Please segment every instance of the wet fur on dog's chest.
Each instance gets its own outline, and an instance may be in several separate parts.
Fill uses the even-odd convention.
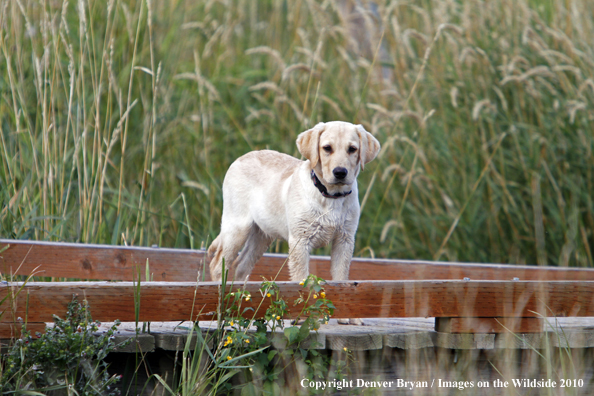
[[[314,220],[308,219],[303,219],[296,222],[294,231],[297,237],[306,239],[311,249],[317,249],[328,245],[337,237],[342,237],[345,233],[345,224],[347,220],[343,213],[336,213],[319,211],[313,213]]]

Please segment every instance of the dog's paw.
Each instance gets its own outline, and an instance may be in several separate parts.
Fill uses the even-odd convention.
[[[361,318],[354,318],[348,319],[342,318],[344,319],[337,319],[338,324],[346,325],[348,324],[353,325],[357,325],[361,326],[365,324],[364,323]]]

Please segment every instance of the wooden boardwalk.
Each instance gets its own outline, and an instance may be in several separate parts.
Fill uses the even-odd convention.
[[[434,329],[434,318],[365,318],[365,326],[339,325],[334,318],[326,325],[322,325],[318,332],[312,332],[309,339],[305,341],[304,346],[309,348],[339,351],[346,347],[353,351],[364,351],[394,348],[401,350],[417,350],[425,348],[438,348],[462,350],[491,350],[506,349],[539,350],[547,347],[562,348],[594,348],[594,318],[546,318],[542,332],[521,334],[503,333],[453,333],[439,332]],[[141,333],[137,338],[135,330],[135,322],[125,322],[119,328],[117,343],[130,338],[136,340],[119,352],[149,352],[159,349],[167,351],[178,351],[184,349],[191,322],[158,322],[150,324],[150,333]],[[216,327],[216,322],[202,321],[198,323],[204,332]],[[284,337],[281,332],[272,344],[283,350]],[[100,331],[106,331],[113,323],[107,322],[102,324]],[[291,326],[290,321],[285,320],[285,327]]]
[[[546,317],[560,317],[582,347],[591,347],[588,334],[594,327],[589,318],[594,316],[594,269],[474,264],[357,258],[351,264],[351,281],[327,282],[325,292],[336,307],[334,317],[364,317],[368,326],[342,326],[330,324],[318,333],[328,348],[335,348],[341,336],[353,348],[374,348],[378,345],[409,348],[422,345],[449,348],[495,348],[510,330],[520,334],[532,334],[528,337],[536,342],[550,336]],[[74,294],[90,303],[94,319],[107,322],[117,319],[128,323],[136,320],[135,305],[140,277],[139,321],[151,321],[153,331],[157,322],[206,321],[212,319],[218,303],[220,284],[209,281],[204,251],[4,240],[0,240],[0,271],[6,280],[21,279],[0,284],[0,298],[3,315],[0,319],[0,339],[18,335],[18,328],[25,321],[32,330],[42,329],[53,315],[63,313]],[[285,300],[292,303],[303,289],[295,282],[288,282],[287,255],[266,254],[260,261],[251,276],[251,280],[275,279]],[[310,271],[323,278],[329,278],[329,257],[312,257]],[[230,291],[242,286],[252,294],[251,306],[257,311],[262,298],[259,292],[260,282],[248,282],[243,285],[228,286]],[[284,319],[293,319],[300,309],[297,305]],[[30,274],[47,281],[23,281]]]

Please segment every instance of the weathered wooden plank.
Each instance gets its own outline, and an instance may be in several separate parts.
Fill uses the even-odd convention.
[[[540,315],[571,316],[594,316],[594,282],[577,282],[555,281],[545,282],[521,281],[352,281],[348,282],[329,282],[325,285],[326,295],[336,305],[335,317],[533,317]],[[28,322],[51,321],[52,315],[64,312],[73,295],[89,301],[94,318],[103,321],[135,321],[135,291],[133,282],[108,283],[104,282],[33,282],[27,284],[13,302],[10,297],[0,309],[9,311],[1,320],[5,322],[15,317],[25,318],[28,311]],[[207,320],[212,318],[217,308],[219,284],[211,282],[200,283],[178,282],[147,282],[142,285],[138,319],[142,321]],[[301,308],[291,306],[303,289],[298,284],[291,282],[278,282],[283,297],[289,304],[291,311],[285,318],[295,318]],[[259,308],[262,297],[259,290],[260,283],[248,282],[245,286],[252,296],[251,301],[242,303],[257,310],[259,315],[263,315],[266,304]],[[9,289],[22,286],[18,284],[0,286],[0,300],[9,293]],[[12,307],[16,307],[15,313],[10,312]]]
[[[327,335],[326,340],[327,348],[331,350],[339,351],[345,348],[354,351],[379,350],[383,348],[383,335],[379,333],[362,332],[358,334],[351,334],[351,333]]]
[[[353,258],[351,264],[349,278],[353,280],[461,280],[467,278],[471,280],[487,280],[558,281],[566,280],[587,281],[594,281],[594,269],[580,268],[527,266],[513,265],[461,263],[385,259]],[[260,280],[262,276],[270,279],[277,275],[279,268],[283,267],[277,279],[281,281],[290,281],[288,269],[285,263],[287,256],[278,254],[265,254],[256,265],[250,279],[255,281]],[[310,260],[310,272],[327,280],[331,280],[330,267],[330,257],[324,256],[312,256]]]
[[[459,350],[488,349],[493,349],[495,345],[496,334],[481,334],[459,333],[436,333],[434,337],[434,346],[442,348]]]
[[[204,260],[204,252],[180,249],[133,247],[64,243],[0,240],[0,252],[4,247],[9,246],[0,256],[0,272],[4,274],[21,275],[27,275],[34,274],[38,276],[78,279],[111,280],[135,280],[138,276],[138,268],[143,281],[145,277],[147,261],[154,280],[165,281],[188,281],[197,279]]]
[[[23,324],[19,323],[0,323],[0,339],[20,338],[22,333]],[[34,335],[38,332],[43,333],[46,327],[46,323],[27,323],[26,328]]]
[[[413,350],[418,349],[433,347],[434,345],[430,332],[426,331],[417,331],[415,332],[405,332],[389,334],[384,335],[383,343],[384,347],[389,347],[403,349],[409,349]]]
[[[0,239],[0,250],[9,244],[11,246],[0,255],[0,274],[28,275],[34,272],[41,276],[75,279],[118,280],[133,281],[137,275],[139,267],[144,281],[147,259],[149,264],[149,271],[155,281],[187,281],[197,279],[210,280],[208,270],[203,272],[203,267],[206,261],[205,251],[199,250],[134,247],[6,240]],[[411,280],[434,279],[509,280],[516,278],[520,280],[594,280],[594,269],[481,264],[471,264],[402,260],[354,258],[351,265],[350,278],[360,280]],[[250,279],[257,282],[263,277],[280,281],[290,280],[286,263],[287,255],[277,254],[266,254],[257,264]],[[329,257],[313,256],[310,261],[310,272],[326,279],[331,279]]]
[[[509,333],[500,333],[495,335],[493,348],[498,349],[544,349],[553,346],[554,341],[559,335],[549,331],[551,329],[545,329],[549,332],[544,331],[541,333],[515,334]],[[580,348],[588,347],[592,345],[581,345]],[[576,330],[571,329],[571,333]],[[565,331],[569,329],[564,329]]]
[[[544,319],[537,317],[512,317],[496,318],[466,317],[464,318],[436,318],[435,323],[435,329],[437,332],[452,333],[504,333],[508,332],[519,333],[535,333],[543,331]]]

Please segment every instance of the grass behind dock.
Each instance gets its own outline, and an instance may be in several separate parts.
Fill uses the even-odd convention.
[[[362,213],[355,254],[379,257],[582,266],[592,266],[594,166],[592,129],[594,89],[594,4],[589,1],[427,1],[393,2],[380,0],[353,11],[342,1],[92,1],[0,1],[0,233],[3,237],[194,248],[207,245],[218,232],[222,205],[221,183],[228,165],[249,150],[269,148],[298,156],[295,136],[320,121],[338,119],[364,124],[384,145],[379,158],[368,165],[359,178]],[[275,244],[273,251],[286,249],[284,244]]]

